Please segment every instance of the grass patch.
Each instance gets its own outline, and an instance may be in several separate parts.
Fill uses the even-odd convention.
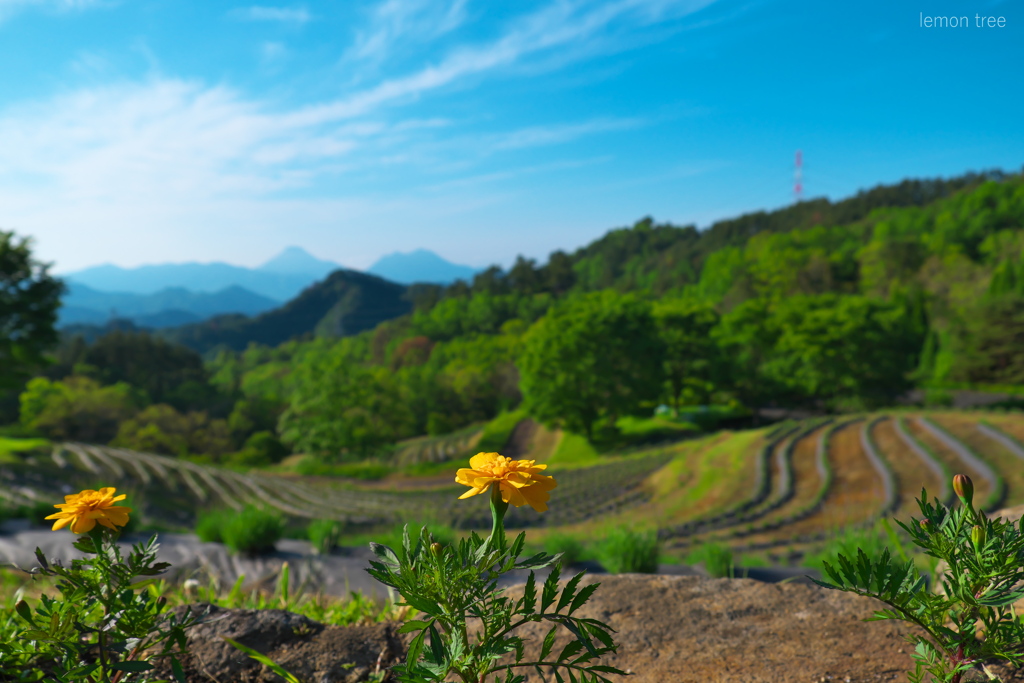
[[[232,552],[249,555],[257,555],[273,552],[277,541],[281,539],[284,528],[283,520],[277,513],[247,504],[243,509],[229,516],[224,523],[221,532],[224,542]]]
[[[632,416],[620,417],[616,424],[622,436],[629,442],[633,444],[650,442],[676,438],[699,432],[700,428],[691,421],[674,419],[662,416],[643,418]]]
[[[598,548],[598,556],[602,565],[611,573],[657,573],[660,549],[656,530],[641,532],[625,527],[620,527],[612,530]]]
[[[582,559],[584,552],[584,545],[576,536],[562,532],[551,532],[544,537],[543,544],[544,551],[550,554],[555,554],[562,553],[562,567],[566,566],[576,564]]]
[[[601,461],[601,457],[596,449],[584,436],[563,430],[557,447],[551,457],[547,460],[547,464],[556,464],[560,466],[568,465],[577,467],[595,464]]]
[[[333,548],[337,547],[343,531],[343,524],[337,520],[323,519],[319,519],[311,522],[307,528],[307,537],[316,552],[323,555],[329,554]]]
[[[517,410],[502,413],[485,425],[480,439],[477,445],[478,450],[482,452],[501,452],[516,426],[527,417],[525,410]]]
[[[42,438],[20,438],[0,436],[0,463],[8,462],[14,462],[18,460],[18,454],[30,451],[50,445],[50,440]]]
[[[348,463],[326,463],[309,456],[294,462],[293,467],[297,473],[306,476],[322,476],[347,478],[365,481],[376,481],[384,478],[393,471],[390,466],[375,460],[370,460]]]
[[[732,550],[729,546],[709,541],[701,544],[691,551],[687,558],[687,564],[703,563],[705,570],[709,576],[717,578],[732,578],[734,574],[734,562]]]

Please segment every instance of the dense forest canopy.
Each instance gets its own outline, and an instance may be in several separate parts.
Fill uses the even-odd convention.
[[[519,407],[543,422],[586,434],[610,430],[627,414],[650,414],[656,407],[716,403],[798,407],[827,411],[864,409],[891,404],[915,386],[936,387],[956,383],[1024,385],[1024,177],[992,173],[875,188],[843,201],[816,200],[718,223],[704,231],[640,220],[572,253],[556,252],[542,265],[521,256],[507,272],[495,267],[447,287],[424,285],[405,288],[375,278],[336,273],[286,306],[251,321],[214,321],[213,328],[191,326],[166,335],[197,349],[190,350],[139,331],[119,332],[91,342],[66,336],[50,368],[21,395],[23,426],[70,438],[83,429],[123,445],[257,464],[279,458],[287,449],[336,457],[363,457],[409,436],[446,433]]]

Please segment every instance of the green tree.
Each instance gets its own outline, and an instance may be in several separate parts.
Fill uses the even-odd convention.
[[[664,370],[669,391],[670,403],[677,414],[684,392],[702,404],[708,403],[715,378],[721,366],[717,344],[711,336],[711,332],[720,321],[716,311],[707,305],[680,300],[666,300],[655,305],[653,311],[659,334],[665,348]]]
[[[767,376],[806,401],[834,408],[843,406],[874,407],[889,403],[912,386],[910,375],[917,365],[927,330],[917,316],[905,306],[894,302],[853,295],[824,294],[816,296],[795,296],[780,302],[774,312],[773,326],[780,331],[770,359],[765,368]]]
[[[32,379],[20,397],[21,409],[21,423],[26,427],[37,430],[52,439],[79,441],[94,443],[107,443],[114,437],[121,422],[136,414],[141,399],[132,387],[124,383],[103,387],[94,379],[74,376],[54,383],[42,376]]]
[[[63,283],[48,274],[49,266],[32,259],[30,239],[19,238],[12,232],[0,231],[0,389],[17,390],[34,372],[45,364],[44,353],[57,343],[58,337],[55,327],[60,298],[64,290]]]
[[[157,404],[148,407],[138,414],[122,423],[112,444],[139,451],[171,455],[202,454],[219,457],[234,450],[227,422],[222,419],[211,419],[203,412],[178,413],[171,405]]]
[[[955,380],[975,383],[1024,384],[1024,296],[1013,292],[983,299],[968,318],[957,321],[952,330],[952,341],[954,357],[950,375]]]
[[[393,374],[386,368],[367,367],[351,357],[348,346],[344,341],[324,353],[308,356],[294,372],[294,386],[288,407],[281,416],[278,428],[282,441],[298,451],[334,458],[365,455],[410,433],[412,419]]]
[[[554,307],[527,332],[518,365],[525,403],[530,414],[548,424],[558,424],[591,438],[596,421],[636,412],[645,401],[655,401],[660,393],[663,376],[662,362],[664,350],[649,304],[632,296],[605,291],[586,295]]]

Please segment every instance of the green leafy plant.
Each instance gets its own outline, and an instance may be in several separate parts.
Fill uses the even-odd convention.
[[[700,545],[688,556],[687,561],[691,563],[703,562],[705,569],[709,576],[717,578],[733,578],[735,571],[732,551],[729,546],[709,541]]]
[[[509,544],[502,524],[510,500],[543,511],[553,479],[535,474],[545,466],[534,466],[534,461],[513,461],[489,452],[471,458],[472,470],[459,470],[458,481],[472,488],[463,497],[489,492],[493,531],[486,539],[475,533],[451,545],[439,544],[425,528],[413,537],[406,527],[401,546],[395,549],[376,543],[370,545],[376,557],[367,571],[376,579],[398,591],[407,605],[421,612],[421,618],[405,623],[401,632],[419,632],[411,641],[405,663],[391,669],[404,683],[435,683],[455,677],[464,683],[484,683],[489,680],[520,683],[526,680],[523,670],[550,671],[556,681],[608,682],[607,674],[624,674],[618,669],[593,662],[616,649],[608,626],[600,621],[574,616],[596,590],[598,583],[579,588],[584,572],[577,574],[559,590],[558,557],[541,553],[522,560],[525,532]],[[524,639],[513,634],[518,627],[535,621],[552,624],[535,659],[526,659]],[[509,571],[530,569],[522,598],[514,600],[497,587],[499,577]],[[574,637],[556,656],[553,649],[558,627],[566,628]],[[538,591],[534,569],[556,565]],[[466,622],[470,617],[480,620],[480,627],[472,632]]]
[[[642,532],[627,528],[617,528],[612,530],[598,547],[598,553],[601,564],[611,573],[657,573],[660,550],[656,531]]]
[[[325,555],[330,553],[332,549],[338,545],[342,532],[342,523],[336,520],[326,519],[320,519],[312,521],[308,526],[307,531],[308,537],[314,549],[317,553]]]
[[[196,523],[195,531],[200,540],[204,542],[215,542],[219,543],[223,542],[223,529],[232,512],[225,510],[211,510],[199,513]]]
[[[274,551],[275,544],[283,535],[284,523],[279,515],[271,511],[247,504],[243,509],[227,518],[222,528],[223,541],[232,552],[253,555],[261,554]]]
[[[578,563],[580,560],[584,551],[584,545],[579,539],[570,534],[554,532],[547,535],[544,539],[544,550],[551,555],[559,555],[561,558],[560,562],[563,568]]]
[[[156,535],[147,542],[134,545],[126,557],[116,543],[118,528],[127,522],[127,508],[111,506],[114,488],[71,495],[64,511],[51,516],[58,519],[56,530],[70,522],[72,531],[84,533],[73,545],[87,557],[74,560],[66,567],[58,561],[50,562],[39,548],[35,553],[40,566],[30,572],[53,580],[60,597],[43,594],[34,609],[20,596],[13,607],[18,625],[5,624],[1,630],[14,635],[0,641],[0,680],[26,682],[44,681],[110,683],[147,680],[155,659],[168,658],[177,678],[185,680],[174,653],[185,648],[185,628],[197,622],[199,617],[188,610],[181,616],[166,612],[166,601],[150,590],[152,578],[170,565],[155,562],[158,546]]]
[[[912,560],[892,558],[887,548],[875,559],[859,548],[856,559],[839,554],[837,567],[826,561],[823,566],[831,582],[815,581],[822,586],[876,598],[890,607],[876,612],[872,620],[897,619],[917,625],[927,634],[908,636],[915,645],[915,670],[907,675],[912,683],[924,682],[926,674],[943,683],[959,683],[965,671],[990,659],[1002,659],[1019,666],[1024,662],[1024,620],[1013,612],[1012,604],[1024,597],[1024,536],[1021,524],[989,519],[973,506],[973,484],[967,476],[956,474],[952,485],[962,505],[952,510],[936,499],[928,504],[925,489],[918,502],[922,517],[906,524],[897,522],[926,554],[947,563],[938,592],[930,592]]]

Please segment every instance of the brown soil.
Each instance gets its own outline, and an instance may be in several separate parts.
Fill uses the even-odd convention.
[[[899,500],[894,516],[904,520],[914,515],[919,515],[920,511],[915,499],[919,496],[923,486],[929,492],[929,496],[934,497],[942,488],[942,483],[931,469],[921,461],[920,457],[910,449],[896,431],[893,419],[883,419],[872,428],[872,435],[881,455],[890,465],[896,478]]]
[[[582,585],[600,581],[601,587],[576,616],[603,620],[614,629],[619,652],[600,661],[633,673],[628,677],[612,676],[616,683],[870,683],[906,680],[906,671],[912,668],[911,647],[903,638],[913,631],[900,621],[864,622],[881,604],[873,600],[812,585],[760,583],[749,579],[707,579],[700,577],[626,574],[611,576],[585,576]],[[270,671],[224,644],[219,636],[227,635],[263,652],[304,681],[322,683],[351,683],[369,680],[379,660],[388,665],[403,657],[403,644],[396,639],[394,625],[326,627],[299,616],[276,610],[257,612],[221,610],[225,619],[191,629],[189,642],[193,650],[185,663],[189,683],[266,682],[277,680]],[[535,655],[548,627],[533,623],[516,632],[525,639],[527,656]],[[1005,683],[1022,683],[1024,672],[999,668]],[[568,638],[562,633],[553,650],[558,653]],[[520,597],[522,585],[509,590],[510,597]],[[531,683],[545,680],[526,670]],[[979,673],[971,672],[969,680],[985,680]]]
[[[941,460],[946,463],[952,473],[963,473],[971,476],[975,486],[975,500],[986,500],[990,493],[990,488],[987,482],[972,468],[961,460],[959,456],[948,448],[940,441],[918,424],[915,416],[905,416],[904,421],[909,433],[926,446]]]
[[[861,448],[859,431],[863,423],[859,421],[838,428],[831,434],[827,455],[832,471],[832,482],[821,506],[803,518],[766,532],[747,536],[737,540],[740,545],[753,546],[827,532],[841,526],[862,522],[870,519],[878,513],[883,497],[881,479]],[[821,480],[816,465],[817,442],[824,430],[819,430],[797,444],[793,454],[794,472],[797,494],[791,502],[770,516],[779,520],[786,514],[795,514],[808,506],[820,490]]]
[[[966,445],[999,472],[1007,487],[1004,505],[1012,505],[1024,501],[1024,461],[1006,449],[1001,443],[987,436],[977,428],[978,416],[952,413],[931,416],[932,420]]]

